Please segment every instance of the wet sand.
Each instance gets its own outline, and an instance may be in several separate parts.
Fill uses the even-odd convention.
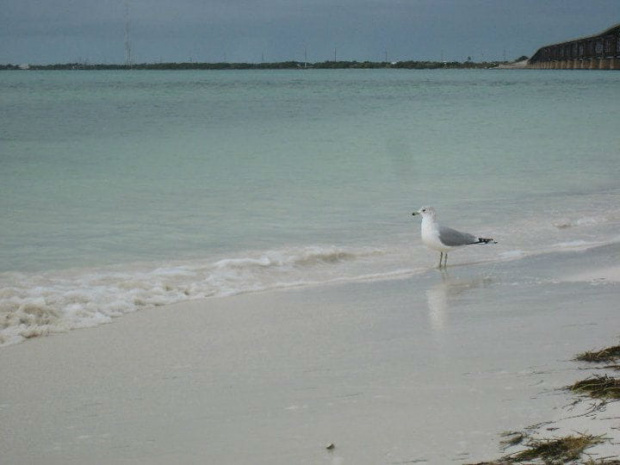
[[[0,452],[3,464],[292,464],[465,463],[498,458],[500,433],[571,416],[568,406],[575,396],[559,389],[597,371],[571,360],[578,353],[618,343],[619,245],[588,250],[551,254],[504,262],[452,266],[445,274],[433,269],[421,276],[252,294],[192,302],[142,311],[99,327],[34,339],[0,349]],[[600,420],[583,417],[569,428],[589,430]],[[618,444],[598,450],[607,456],[620,453]]]

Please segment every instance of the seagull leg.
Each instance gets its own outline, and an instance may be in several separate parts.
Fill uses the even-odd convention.
[[[448,256],[447,251],[444,255],[444,268],[447,268],[447,260]]]
[[[442,261],[444,253],[442,252],[440,252],[440,258],[438,268],[441,269],[442,267]]]

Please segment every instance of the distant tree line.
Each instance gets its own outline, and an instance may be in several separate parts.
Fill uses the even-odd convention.
[[[382,69],[386,68],[399,69],[477,69],[492,68],[506,62],[473,62],[469,60],[465,62],[402,61],[390,62],[327,61],[316,63],[307,63],[296,61],[292,61],[269,63],[197,63],[193,62],[177,63],[112,64],[67,63],[63,64],[37,65],[14,65],[10,64],[0,65],[0,70],[21,70],[25,69],[34,70],[235,70],[288,69]]]

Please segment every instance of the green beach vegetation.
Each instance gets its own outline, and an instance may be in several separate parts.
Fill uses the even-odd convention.
[[[497,67],[505,62],[474,62],[469,60],[464,62],[405,61],[391,62],[347,61],[329,61],[314,63],[291,61],[267,63],[230,63],[226,62],[214,63],[203,62],[157,63],[113,64],[94,64],[77,62],[73,63],[37,65],[33,64],[28,65],[0,64],[0,70],[138,70],[268,70],[291,69],[419,69],[484,69]]]

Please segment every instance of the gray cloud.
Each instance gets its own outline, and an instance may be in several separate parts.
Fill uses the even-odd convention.
[[[470,56],[476,60],[511,58],[531,53],[544,44],[600,32],[620,19],[620,3],[616,0],[546,0],[325,0],[128,0],[130,12],[130,36],[135,61],[261,61],[303,60],[305,51],[310,61],[332,60],[336,49],[339,60],[381,60],[387,52],[389,60],[463,60]],[[92,62],[123,62],[125,58],[124,37],[126,0],[1,0],[0,33],[0,63],[46,63],[85,60]]]

